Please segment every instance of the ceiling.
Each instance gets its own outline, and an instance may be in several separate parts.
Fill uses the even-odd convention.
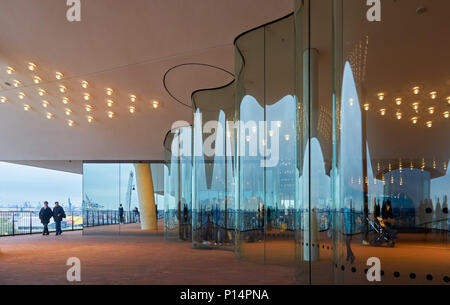
[[[178,120],[191,121],[191,109],[175,101],[166,91],[163,84],[163,76],[171,68],[184,63],[200,63],[220,67],[234,74],[234,57],[233,40],[240,33],[285,15],[292,11],[293,0],[265,0],[262,6],[260,0],[138,0],[129,1],[82,0],[81,22],[67,22],[65,1],[45,0],[0,0],[0,94],[9,100],[0,104],[0,160],[164,160],[163,140],[171,125]],[[189,105],[191,92],[197,89],[220,86],[230,82],[230,75],[218,69],[190,64],[173,70],[166,76],[166,87],[174,97]],[[34,72],[27,69],[27,62],[33,62],[38,66]],[[8,86],[15,80],[21,80],[21,87]],[[5,73],[8,65],[16,69],[12,75]],[[79,84],[83,80],[89,81],[89,87],[85,89]],[[93,105],[93,112],[87,113],[85,109],[86,104]],[[43,79],[38,85],[33,82],[34,75]],[[59,85],[67,86],[67,93],[59,92]],[[111,108],[107,107],[106,99],[111,99],[115,102]],[[135,103],[128,101],[131,94],[138,96]],[[64,74],[60,81],[55,78],[56,71]],[[106,95],[105,88],[113,88],[112,96]],[[83,100],[83,93],[90,93],[90,101]],[[129,112],[129,105],[137,107],[134,115]],[[50,103],[48,109],[42,106],[43,99]],[[154,100],[161,104],[156,110],[152,106]],[[43,97],[37,93],[40,88],[47,92]],[[87,122],[87,114],[95,118],[92,123]],[[17,97],[21,91],[27,96],[22,100]],[[71,101],[66,105],[62,103],[63,96]],[[114,118],[108,118],[108,111],[114,111]],[[52,119],[45,118],[48,112],[54,114]],[[29,111],[24,111],[24,103],[31,107]],[[68,117],[65,112],[68,107],[72,111]],[[68,120],[73,120],[74,126],[68,126]]]

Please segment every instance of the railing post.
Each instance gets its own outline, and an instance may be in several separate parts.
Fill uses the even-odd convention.
[[[12,216],[12,235],[14,236],[15,235],[14,220],[15,212],[11,212],[13,213]]]
[[[32,213],[34,212],[30,211],[30,236],[32,233]]]
[[[72,209],[72,232],[74,229],[74,213]]]

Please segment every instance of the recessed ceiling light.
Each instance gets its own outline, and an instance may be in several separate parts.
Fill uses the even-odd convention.
[[[130,95],[130,100],[131,102],[135,102],[137,99],[136,95]]]
[[[430,107],[429,106],[428,111],[430,114],[434,114],[435,112],[435,107]]]
[[[5,103],[9,100],[4,96],[3,95],[0,99],[1,104],[2,103]]]
[[[71,100],[67,97],[63,97],[62,100],[63,104],[68,104],[70,101]]]
[[[87,119],[89,123],[92,123],[94,120],[95,119],[91,116],[87,116]]]
[[[417,86],[413,88],[413,92],[416,96],[417,95],[420,93],[420,88],[421,87]]]
[[[81,84],[82,88],[86,89],[87,87],[88,89],[89,83],[86,81],[81,81]]]
[[[46,93],[46,91],[45,90],[40,88],[38,91],[38,93],[40,96],[44,96]]]
[[[31,106],[27,104],[24,105],[24,110],[27,111],[29,111],[31,108]]]
[[[411,119],[411,120],[413,124],[417,124],[419,118],[418,117],[414,117],[412,118]]]
[[[432,99],[436,99],[438,94],[436,91],[434,91],[430,93],[431,100]]]
[[[44,101],[43,100],[42,105],[44,108],[48,108],[48,107],[50,103],[48,101]]]
[[[399,120],[403,119],[402,118],[402,113],[398,110],[396,113],[396,118]]]
[[[18,80],[14,80],[13,83],[14,87],[16,87],[16,88],[20,86],[21,84],[22,83]]]
[[[109,88],[106,89],[106,93],[109,97],[110,96],[114,93],[113,89]]]
[[[110,99],[107,100],[107,105],[108,107],[112,107],[114,103],[114,101]]]
[[[428,128],[431,128],[433,124],[433,122],[432,121],[428,121],[426,124]]]
[[[76,123],[72,120],[68,120],[68,122],[67,120],[68,126],[73,127],[75,124]]]
[[[33,79],[34,83],[37,84],[41,83],[42,79],[38,76],[34,76]]]
[[[114,112],[113,111],[109,111],[108,113],[108,117],[111,118],[115,117],[114,116]]]
[[[93,110],[93,106],[89,105],[85,105],[85,109],[87,112],[91,112]]]
[[[136,107],[134,106],[129,106],[129,109],[130,113],[135,113],[136,109]]]
[[[445,111],[443,114],[444,118],[446,118],[446,119],[450,117],[450,112],[449,111]]]
[[[31,62],[29,62],[28,65],[28,69],[31,71],[33,71],[37,69],[37,67],[35,63]]]
[[[65,111],[66,116],[68,116],[72,114],[72,110],[68,108],[66,108]]]
[[[418,110],[419,108],[419,103],[417,102],[412,104],[414,110]]]
[[[47,119],[52,119],[53,118],[53,114],[49,112],[46,114]]]
[[[448,104],[450,104],[450,96],[446,98]]]
[[[57,72],[56,71],[55,76],[57,80],[61,80],[64,76],[63,73],[59,72]]]
[[[88,93],[84,93],[83,96],[84,100],[88,101],[89,99],[90,101],[90,94]]]
[[[26,94],[22,92],[19,92],[18,97],[19,95],[19,99],[24,99],[26,96]]]
[[[61,85],[59,86],[59,90],[61,93],[65,93],[67,91],[67,87],[63,85]]]
[[[153,108],[156,109],[159,107],[160,103],[157,101],[153,101],[152,104]]]
[[[385,93],[378,93],[377,95],[379,100],[382,101],[383,101],[385,97]]]
[[[11,67],[7,67],[6,72],[8,73],[6,74],[12,75],[15,71],[15,69]]]
[[[395,99],[396,105],[400,106],[402,103],[402,98],[397,98]]]
[[[363,106],[365,111],[369,111],[370,107],[370,104],[364,104]]]
[[[383,117],[386,113],[386,109],[384,108],[383,108],[381,110],[380,108],[380,113]]]

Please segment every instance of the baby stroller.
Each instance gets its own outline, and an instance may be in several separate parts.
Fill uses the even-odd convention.
[[[377,217],[373,219],[367,218],[367,220],[374,233],[374,237],[370,239],[370,245],[373,246],[381,246],[386,243],[388,247],[394,247],[395,245],[395,239],[397,238],[395,232],[389,228],[388,227],[383,219],[379,217]]]

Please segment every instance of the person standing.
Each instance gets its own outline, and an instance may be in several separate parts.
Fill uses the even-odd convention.
[[[119,217],[120,223],[124,223],[124,210],[122,204],[120,204],[119,207]]]
[[[43,231],[43,235],[49,235],[48,225],[53,215],[52,209],[48,207],[48,202],[46,201],[45,200],[44,204],[39,213],[39,217],[44,227]]]
[[[60,206],[58,202],[55,202],[55,206],[53,210],[53,217],[55,222],[56,228],[56,235],[62,235],[61,224],[63,218],[66,218],[66,215],[64,210],[62,206]]]

